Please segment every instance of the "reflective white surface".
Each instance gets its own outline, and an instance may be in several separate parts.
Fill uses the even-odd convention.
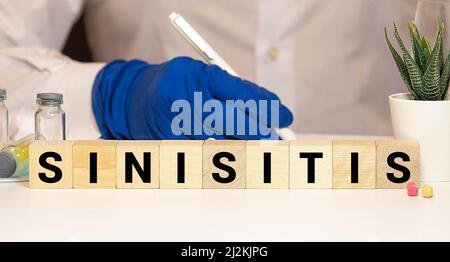
[[[0,183],[0,241],[450,241],[450,183],[434,184],[435,197],[428,199],[420,197],[408,197],[405,190],[228,190],[35,190],[29,190],[26,183]]]

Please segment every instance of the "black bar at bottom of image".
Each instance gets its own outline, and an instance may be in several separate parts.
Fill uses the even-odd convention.
[[[296,258],[300,261],[307,258],[320,259],[330,258],[335,259],[370,259],[397,258],[402,259],[411,258],[415,259],[450,258],[450,243],[434,243],[430,242],[420,243],[397,243],[375,242],[377,243],[357,242],[348,243],[344,242],[331,243],[323,242],[310,243],[274,242],[194,242],[190,243],[172,242],[126,242],[122,243],[110,242],[41,242],[31,243],[18,242],[14,243],[0,243],[0,256],[4,262],[6,258],[19,258],[72,259],[82,258],[99,259],[109,258],[129,260],[133,258],[140,259],[150,259],[154,258],[173,259],[177,261],[191,260],[200,261],[251,261],[270,260],[280,258]]]

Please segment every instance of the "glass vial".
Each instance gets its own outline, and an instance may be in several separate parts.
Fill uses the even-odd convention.
[[[29,170],[29,146],[33,141],[35,137],[34,135],[29,135],[15,142],[14,144],[0,150],[0,178],[16,177],[14,178],[24,177],[28,176]]]
[[[65,127],[65,112],[62,110],[61,105],[63,102],[63,95],[56,93],[41,93],[37,95],[37,103],[39,107],[35,115],[35,140],[66,140]]]
[[[5,147],[9,145],[8,136],[8,111],[4,103],[6,99],[6,92],[4,89],[0,89],[0,149]]]

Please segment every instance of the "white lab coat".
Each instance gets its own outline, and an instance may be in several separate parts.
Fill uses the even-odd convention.
[[[90,103],[90,90],[96,74],[103,64],[88,64],[75,62],[59,54],[72,25],[84,9],[88,43],[96,61],[104,62],[119,58],[140,58],[152,63],[158,63],[177,56],[190,56],[200,59],[190,46],[171,27],[167,18],[171,11],[176,11],[185,17],[242,77],[255,82],[277,93],[283,102],[293,110],[295,120],[292,127],[295,131],[307,133],[390,134],[391,130],[387,95],[405,90],[386,45],[383,33],[384,26],[391,27],[393,21],[398,22],[406,39],[405,24],[413,19],[417,0],[182,0],[85,0],[0,0],[0,86],[7,89],[13,135],[19,136],[34,132],[35,94],[42,91],[56,91],[64,93],[64,108],[67,114],[68,138],[73,139],[93,139],[99,136]]]

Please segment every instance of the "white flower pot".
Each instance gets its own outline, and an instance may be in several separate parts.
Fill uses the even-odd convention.
[[[394,137],[400,139],[405,138],[418,140],[420,144],[421,159],[420,164],[420,173],[422,182],[450,182],[450,100],[440,101],[417,101],[412,99],[409,93],[400,93],[389,96],[389,100],[392,124]]]

